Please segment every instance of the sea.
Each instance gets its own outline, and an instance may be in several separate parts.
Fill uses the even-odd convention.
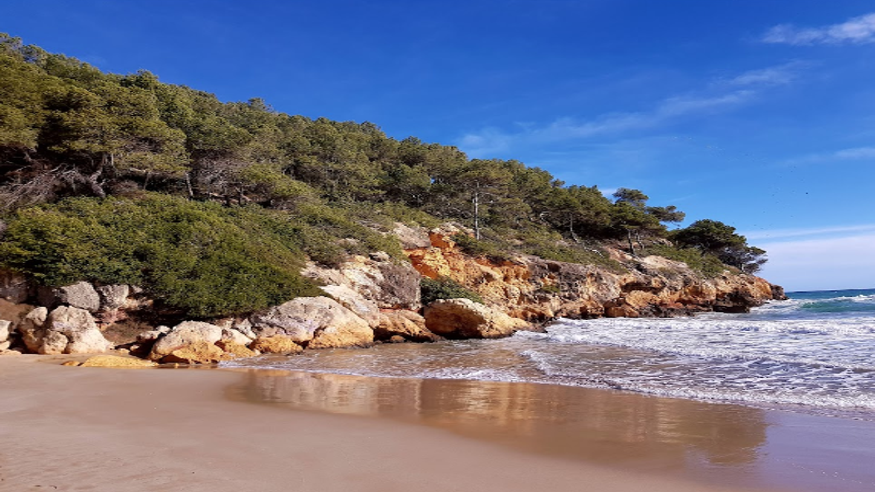
[[[672,398],[741,405],[875,422],[875,289],[791,292],[787,301],[773,301],[744,314],[709,313],[688,317],[661,319],[620,318],[585,320],[559,320],[547,326],[545,332],[520,332],[506,339],[449,341],[426,344],[384,344],[365,350],[336,350],[308,351],[292,357],[267,356],[223,363],[226,367],[274,369],[388,378],[448,379],[499,382],[518,382],[598,388]]]

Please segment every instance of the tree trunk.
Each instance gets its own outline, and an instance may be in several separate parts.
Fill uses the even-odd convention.
[[[627,229],[627,236],[630,253],[632,256],[636,256],[636,253],[634,247],[631,229]]]
[[[474,195],[473,201],[474,207],[474,217],[475,235],[475,239],[480,240],[481,236],[480,237],[479,216],[479,190]]]

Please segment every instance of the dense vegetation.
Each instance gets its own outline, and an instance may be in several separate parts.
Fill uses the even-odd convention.
[[[634,256],[646,246],[676,241],[679,247],[665,246],[693,266],[718,260],[748,272],[762,264],[764,251],[751,247],[729,226],[710,220],[670,234],[664,224],[683,221],[684,214],[672,206],[649,206],[647,196],[639,190],[621,189],[609,200],[594,186],[567,186],[545,171],[513,160],[471,159],[454,147],[422,142],[414,137],[398,140],[386,136],[376,125],[292,116],[274,111],[260,99],[225,104],[209,93],[161,82],[146,70],[130,75],[106,74],[80,61],[23,44],[19,39],[0,34],[0,212],[9,228],[2,240],[0,262],[54,285],[80,278],[100,282],[143,283],[168,304],[201,315],[246,311],[312,289],[297,273],[303,254],[321,263],[336,263],[349,253],[383,250],[399,258],[401,253],[395,241],[383,235],[395,221],[431,226],[451,219],[472,228],[475,237],[461,245],[474,253],[500,258],[517,251],[559,260],[614,265],[598,247],[605,241],[622,242]],[[220,286],[222,272],[239,271],[235,289]],[[261,294],[239,293],[252,285],[266,289]]]

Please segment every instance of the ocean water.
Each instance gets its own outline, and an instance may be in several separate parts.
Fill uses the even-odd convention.
[[[507,339],[450,341],[428,344],[381,345],[371,349],[314,351],[291,357],[266,356],[223,364],[227,366],[268,368],[381,377],[436,378],[539,383],[612,389],[667,397],[740,404],[875,421],[875,289],[789,293],[789,301],[774,301],[747,314],[708,313],[687,318],[659,319],[632,319],[560,320],[547,327],[546,333],[521,332]]]

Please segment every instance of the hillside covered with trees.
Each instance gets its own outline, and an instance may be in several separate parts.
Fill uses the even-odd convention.
[[[200,317],[248,312],[318,291],[300,272],[306,258],[327,265],[337,264],[349,255],[382,250],[399,259],[405,258],[396,239],[389,234],[396,222],[432,227],[451,220],[474,230],[474,238],[460,237],[459,244],[472,254],[499,258],[520,253],[568,262],[595,263],[622,269],[599,246],[616,243],[634,255],[656,254],[683,261],[706,276],[722,272],[725,264],[743,273],[755,273],[765,260],[764,251],[752,246],[730,226],[713,220],[698,221],[686,228],[670,231],[666,225],[683,221],[685,214],[673,206],[653,206],[643,191],[620,188],[610,200],[595,186],[566,185],[544,170],[512,160],[470,159],[456,147],[424,142],[414,137],[398,140],[387,136],[374,124],[313,119],[277,112],[260,99],[225,104],[211,94],[187,87],[162,83],[147,70],[128,75],[108,74],[75,59],[42,50],[4,34],[0,39],[0,265],[32,276],[47,286],[82,281],[141,285],[166,305]]]

